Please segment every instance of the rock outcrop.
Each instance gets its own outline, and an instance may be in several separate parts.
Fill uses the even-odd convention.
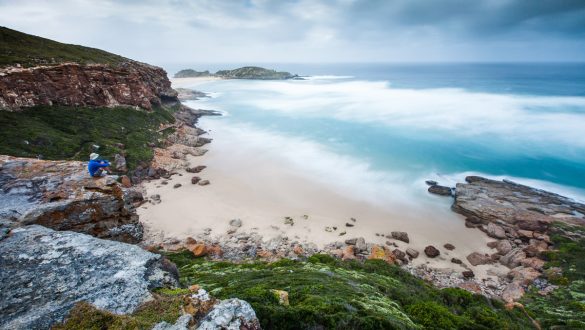
[[[173,90],[165,71],[161,68],[129,60],[116,65],[65,63],[49,66],[40,66],[27,68],[11,67],[0,69],[0,109],[17,110],[28,107],[43,105],[89,106],[96,107],[133,106],[149,109],[166,101],[177,101],[177,92]]]
[[[86,163],[75,161],[51,161],[5,156],[0,156],[0,223],[6,227],[16,227],[24,225],[37,224],[57,230],[70,230],[89,234],[96,237],[132,243],[137,243],[142,239],[143,229],[135,212],[135,206],[142,201],[142,194],[132,189],[122,188],[113,177],[91,178],[87,172]]]
[[[150,291],[154,288],[177,285],[176,266],[160,256],[143,250],[138,246],[107,240],[98,239],[88,235],[67,231],[56,231],[40,226],[34,225],[14,229],[0,243],[0,329],[48,329],[55,323],[62,321],[74,304],[81,301],[86,301],[100,308],[116,313],[132,313],[139,305],[152,298]]]

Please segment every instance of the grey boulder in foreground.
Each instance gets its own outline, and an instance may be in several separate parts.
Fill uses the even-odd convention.
[[[8,236],[0,240],[0,329],[48,329],[55,323],[63,320],[75,303],[82,301],[86,301],[100,308],[116,313],[131,313],[141,304],[153,298],[149,290],[159,287],[177,285],[176,269],[173,264],[165,260],[159,255],[148,252],[135,245],[107,240],[98,239],[88,235],[66,231],[57,231],[36,225],[13,229]]]

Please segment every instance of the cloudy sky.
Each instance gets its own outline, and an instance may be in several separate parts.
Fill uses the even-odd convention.
[[[553,61],[585,61],[585,0],[343,0],[333,1],[305,0],[128,0],[120,1],[98,0],[0,0],[0,25],[64,42],[87,45],[158,65],[206,62],[368,62]]]

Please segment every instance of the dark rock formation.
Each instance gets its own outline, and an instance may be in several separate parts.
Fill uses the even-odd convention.
[[[149,109],[166,101],[177,101],[177,92],[172,89],[165,71],[161,68],[129,60],[118,65],[65,63],[51,66],[42,66],[27,68],[8,67],[0,70],[0,109],[17,110],[21,108],[43,105],[55,105],[109,107],[124,105],[133,106]]]
[[[49,329],[54,323],[62,321],[74,304],[80,301],[86,301],[100,308],[116,313],[131,313],[141,304],[152,298],[149,290],[160,287],[177,285],[176,268],[172,263],[163,261],[162,256],[142,250],[139,246],[106,240],[98,239],[88,235],[66,231],[56,231],[40,226],[35,225],[13,229],[8,237],[0,241],[0,329]]]
[[[452,189],[449,187],[437,185],[433,185],[428,188],[428,192],[431,193],[444,196],[451,196],[452,194]]]
[[[394,239],[405,242],[405,243],[409,243],[409,237],[407,233],[406,232],[394,231],[392,232],[391,233],[391,237]]]
[[[0,207],[0,220],[10,227],[33,224],[39,224],[57,230],[70,230],[89,234],[93,236],[137,244],[142,238],[143,229],[135,212],[135,204],[142,201],[142,195],[135,190],[123,188],[111,177],[91,178],[87,172],[86,163],[74,161],[50,161],[4,156],[0,156]]]
[[[426,247],[425,247],[424,251],[425,255],[426,255],[431,258],[434,258],[440,255],[440,251],[433,246],[431,245]]]

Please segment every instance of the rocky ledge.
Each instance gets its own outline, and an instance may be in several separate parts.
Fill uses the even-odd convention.
[[[34,225],[12,230],[9,235],[0,241],[0,313],[0,329],[48,329],[55,323],[63,320],[70,310],[77,302],[86,301],[100,308],[116,313],[130,313],[147,300],[153,299],[149,290],[161,287],[178,285],[178,275],[175,265],[158,255],[145,251],[137,246],[113,241],[98,239],[88,235],[68,231],[60,232],[40,226]]]
[[[17,110],[21,108],[44,105],[91,106],[96,107],[100,106],[111,107],[124,105],[133,106],[149,109],[166,101],[177,101],[177,92],[172,89],[165,71],[161,68],[138,62],[129,60],[118,65],[65,63],[49,66],[40,66],[28,68],[12,67],[0,69],[0,109]]]
[[[7,156],[0,156],[0,228],[4,234],[11,228],[33,224],[37,224],[57,230],[70,230],[89,234],[96,237],[132,243],[138,243],[142,238],[143,230],[134,209],[142,200],[142,194],[134,190],[121,187],[113,177],[91,178],[87,172],[86,163],[75,161],[48,161]]]
[[[523,185],[508,180],[498,181],[476,176],[467,176],[464,183],[458,183],[454,189],[454,200],[452,210],[466,217],[465,225],[470,228],[477,228],[495,240],[487,244],[495,251],[490,255],[485,255],[475,252],[467,256],[467,261],[473,265],[500,263],[510,269],[505,279],[507,283],[500,297],[509,302],[518,300],[523,296],[526,288],[537,280],[541,294],[546,294],[555,288],[541,279],[544,273],[562,272],[560,268],[544,269],[546,252],[553,249],[549,230],[554,222],[559,222],[573,226],[585,226],[585,205],[563,196]],[[451,190],[451,188],[438,186],[433,181],[431,187],[440,187],[428,192],[435,193]]]

